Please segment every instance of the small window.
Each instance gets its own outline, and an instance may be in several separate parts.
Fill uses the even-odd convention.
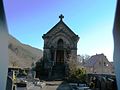
[[[64,44],[62,39],[59,39],[57,43],[58,47],[59,48],[63,48],[63,44]]]
[[[104,66],[107,66],[106,62],[104,62]]]

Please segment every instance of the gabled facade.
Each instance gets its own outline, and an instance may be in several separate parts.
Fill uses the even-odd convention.
[[[64,16],[62,15],[58,17],[60,18],[60,20],[56,25],[45,34],[44,34],[42,38],[44,39],[44,54],[43,52],[44,67],[45,69],[49,69],[50,70],[53,66],[61,64],[64,64],[65,65],[69,57],[70,56],[74,58],[76,61],[77,57],[77,43],[79,39],[78,35],[77,35],[63,22],[63,18]]]
[[[104,54],[97,54],[92,56],[91,57],[84,65],[85,69],[86,67],[86,71],[87,73],[98,74],[114,74],[114,68],[111,62],[110,63]]]

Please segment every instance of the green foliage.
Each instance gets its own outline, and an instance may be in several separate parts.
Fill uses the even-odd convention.
[[[86,74],[84,69],[81,69],[79,68],[73,71],[71,72],[73,73],[69,73],[69,80],[71,81],[84,83],[86,80]]]
[[[36,77],[39,78],[44,75],[44,70],[43,59],[41,58],[38,62],[37,61],[34,69],[36,72]]]
[[[78,61],[74,60],[75,59],[70,57],[69,61],[67,62],[68,66],[68,73],[67,77],[69,81],[75,82],[79,82],[84,83],[86,80],[86,73],[85,69],[81,68],[83,69],[77,68],[77,62]]]

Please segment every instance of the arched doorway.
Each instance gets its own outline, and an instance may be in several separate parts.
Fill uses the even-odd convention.
[[[56,63],[59,64],[64,64],[64,43],[62,39],[59,39],[57,43],[57,47],[56,58]]]

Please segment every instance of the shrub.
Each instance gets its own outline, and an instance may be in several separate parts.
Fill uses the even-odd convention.
[[[70,58],[68,62],[67,61],[68,66],[67,69],[68,73],[67,71],[67,77],[68,81],[72,82],[76,82],[85,83],[86,81],[86,73],[85,69],[81,68],[77,68],[77,64],[75,60],[71,58]]]
[[[86,74],[84,69],[81,69],[79,68],[74,71],[71,71],[74,73],[69,74],[69,80],[73,82],[78,82],[82,83],[86,82]]]

